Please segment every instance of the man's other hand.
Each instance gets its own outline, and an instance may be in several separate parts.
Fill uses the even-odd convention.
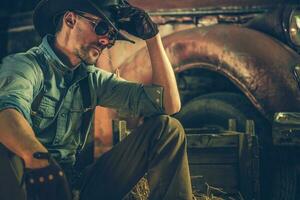
[[[116,13],[118,21],[117,27],[121,29],[127,31],[128,33],[140,38],[144,40],[149,39],[155,36],[159,32],[157,24],[154,23],[151,19],[149,15],[143,10],[139,8],[132,6],[126,1],[125,0],[123,5],[117,8]]]

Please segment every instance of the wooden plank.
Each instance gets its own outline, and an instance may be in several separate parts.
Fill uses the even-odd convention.
[[[237,131],[237,120],[235,119],[229,119],[228,122],[228,130],[231,131]]]
[[[190,170],[191,176],[199,176],[199,177],[203,176],[203,180],[202,181],[207,183],[211,186],[222,188],[225,192],[232,193],[237,193],[238,191],[238,174],[237,165],[195,165],[191,164],[190,166]],[[198,187],[196,186],[194,185],[194,187]]]
[[[237,147],[239,142],[238,135],[238,134],[227,135],[219,134],[187,134],[187,141],[188,147],[193,148],[208,148],[227,147]]]
[[[194,128],[185,128],[185,130],[186,134],[191,135],[189,134],[194,135],[238,135],[244,132],[230,131],[229,130],[223,131],[210,129]]]
[[[245,199],[253,199],[260,200],[260,175],[259,150],[258,139],[255,133],[255,128],[254,121],[247,119],[246,134],[240,135],[239,158],[239,187]]]
[[[238,162],[238,159],[237,148],[212,148],[208,149],[200,148],[188,148],[188,153],[189,163],[192,164],[234,164]]]
[[[240,140],[239,145],[239,170],[238,168],[239,174],[239,178],[238,176],[239,183],[239,187],[242,193],[245,198],[250,199],[251,197],[251,195],[249,191],[253,191],[251,181],[252,181],[250,175],[251,173],[250,168],[251,162],[249,153],[250,153],[248,148],[249,146],[248,140],[249,136],[248,134],[243,134],[245,135],[240,135],[239,140]]]

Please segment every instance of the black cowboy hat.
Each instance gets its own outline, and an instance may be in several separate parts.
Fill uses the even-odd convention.
[[[102,18],[118,33],[117,38],[119,40],[125,40],[133,43],[135,42],[131,40],[122,33],[120,31],[116,26],[114,22],[116,21],[115,17],[113,13],[113,8],[114,8],[124,3],[123,0],[41,0],[35,8],[33,16],[33,23],[36,30],[42,38],[47,34],[54,34],[56,25],[55,24],[55,18],[60,15],[68,11],[79,11],[89,13]]]

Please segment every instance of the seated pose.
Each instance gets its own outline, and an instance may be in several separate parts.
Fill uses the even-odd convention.
[[[4,57],[0,67],[0,200],[21,200],[25,199],[44,200],[72,200],[72,189],[80,190],[80,200],[121,200],[146,172],[150,189],[150,200],[192,200],[192,195],[190,177],[187,157],[185,133],[180,123],[168,115],[178,112],[181,105],[176,82],[173,70],[164,50],[157,26],[144,10],[134,7],[124,0],[41,0],[34,11],[33,20],[35,28],[43,39],[40,45],[24,52]],[[152,85],[145,85],[123,80],[94,66],[105,48],[111,48],[117,40],[132,41],[120,32],[121,29],[146,41],[152,65]],[[124,110],[145,118],[144,123],[132,131],[130,135],[92,163],[88,163],[86,158],[79,162],[81,156],[88,145],[86,144],[94,110],[97,105]]]

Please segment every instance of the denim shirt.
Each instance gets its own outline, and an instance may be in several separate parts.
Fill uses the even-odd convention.
[[[82,63],[73,71],[59,59],[51,48],[48,42],[54,39],[49,35],[44,37],[42,42],[38,47],[34,47],[24,53],[18,53],[5,57],[0,67],[0,110],[11,108],[15,109],[22,114],[32,127],[38,140],[47,148],[52,155],[62,163],[74,163],[77,149],[83,142],[80,135],[83,113],[89,109],[94,109],[98,105],[106,107],[121,109],[124,112],[129,112],[133,115],[137,116],[141,115],[146,116],[157,114],[161,114],[164,112],[162,104],[163,99],[163,89],[159,86],[145,86],[141,84],[130,82],[120,79],[113,74],[102,70],[93,66]],[[91,97],[91,108],[84,108],[79,83],[84,79],[88,79],[88,81]],[[37,111],[32,112],[32,104],[39,93],[43,92]]]

